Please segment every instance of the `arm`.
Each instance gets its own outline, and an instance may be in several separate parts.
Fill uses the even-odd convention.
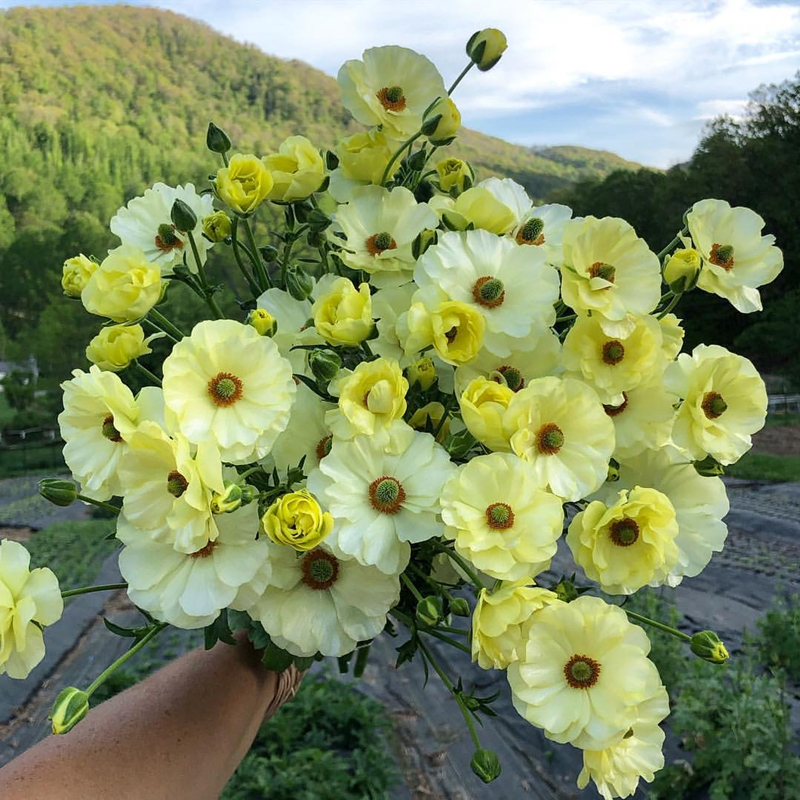
[[[0,796],[6,800],[45,800],[56,796],[62,800],[109,799],[117,800],[166,799],[215,800],[249,748],[264,718],[274,713],[282,702],[293,695],[300,676],[292,669],[278,675],[265,669],[250,644],[240,637],[236,646],[219,644],[210,651],[197,650],[187,654],[135,686],[99,705],[68,734],[48,737],[0,770]]]

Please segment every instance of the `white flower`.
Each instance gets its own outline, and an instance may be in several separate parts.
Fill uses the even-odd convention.
[[[30,555],[22,544],[8,539],[0,542],[0,673],[16,679],[24,679],[41,662],[46,652],[41,628],[54,623],[62,616],[63,604],[59,584],[53,572],[47,568],[30,569]]]
[[[143,196],[134,198],[111,219],[110,230],[119,237],[124,245],[131,245],[141,249],[148,260],[161,268],[162,275],[169,274],[176,265],[183,263],[185,254],[187,267],[193,272],[197,272],[197,265],[187,235],[176,230],[171,220],[171,210],[175,200],[180,199],[189,206],[197,217],[197,224],[192,232],[202,264],[206,262],[207,252],[214,244],[202,235],[202,219],[213,212],[213,195],[199,195],[191,183],[184,186],[171,187],[157,182],[152,188],[145,191]]]
[[[566,227],[563,238],[564,262],[562,268],[562,301],[580,315],[597,314],[606,333],[615,336],[626,336],[634,327],[627,315],[647,315],[655,308],[660,298],[661,274],[658,258],[627,222],[618,218],[607,217],[599,219],[591,216],[572,220]]]
[[[345,62],[340,69],[337,79],[342,91],[342,102],[358,122],[368,126],[381,126],[386,135],[396,140],[404,140],[418,131],[422,121],[422,114],[435,99],[446,95],[442,77],[430,60],[412,50],[397,46],[385,46],[364,50],[362,61],[352,60]]]
[[[454,468],[447,453],[430,434],[415,431],[398,421],[382,435],[356,437],[348,441],[334,440],[331,450],[308,479],[308,488],[335,518],[334,532],[325,541],[336,555],[354,556],[361,564],[377,566],[384,573],[397,574],[407,567],[410,555],[410,545],[442,534],[443,527],[437,518],[442,487]]]
[[[665,374],[665,384],[668,390],[683,400],[675,420],[672,436],[674,443],[696,460],[702,460],[708,454],[724,465],[735,463],[752,445],[752,435],[764,426],[767,408],[767,396],[764,383],[752,362],[717,345],[697,345],[691,355],[682,353]]]
[[[674,405],[679,399],[665,390],[663,383],[659,382],[648,386],[642,386],[623,392],[622,402],[615,404],[604,404],[604,409],[614,424],[616,444],[614,452],[615,459],[620,460],[631,458],[648,449],[656,449],[666,444],[670,439],[675,413]]]
[[[417,287],[412,281],[401,286],[382,289],[376,292],[372,297],[372,312],[377,321],[376,326],[378,333],[378,338],[370,341],[370,346],[373,352],[384,358],[396,360],[403,365],[407,359],[397,333],[397,322],[401,315],[408,311]]]
[[[554,304],[558,297],[558,276],[556,271],[545,263],[543,252],[536,248],[516,246],[511,240],[498,237],[486,231],[476,230],[463,233],[449,232],[440,236],[437,244],[429,248],[418,262],[414,275],[415,282],[421,287],[438,286],[453,300],[468,304],[481,312],[486,322],[484,346],[497,355],[506,356],[516,347],[515,340],[525,339],[534,331],[540,331],[551,326],[555,320]]]
[[[547,568],[557,549],[557,542],[562,532],[564,517],[561,501],[553,495],[541,490],[537,473],[531,464],[511,454],[494,453],[476,458],[458,468],[443,488],[441,497],[442,517],[447,526],[445,536],[454,539],[457,551],[485,573],[496,579],[515,581],[524,578],[532,578]]]
[[[387,575],[372,566],[366,566],[342,554],[334,555],[325,543],[313,550],[300,554],[292,548],[269,542],[268,547],[271,576],[267,586],[255,604],[246,608],[251,617],[258,620],[276,645],[296,656],[312,656],[319,652],[326,656],[338,657],[353,651],[359,641],[371,640],[383,630],[388,612],[399,600],[399,580],[397,575]]]
[[[531,210],[532,202],[524,187],[510,178],[503,178],[491,177],[478,183],[477,187],[486,189],[501,203],[511,210],[514,219],[512,228],[516,228]]]
[[[572,215],[572,211],[568,206],[557,204],[547,204],[529,209],[521,218],[517,228],[511,232],[517,244],[537,246],[543,250],[547,263],[559,268],[563,262],[563,236]]]
[[[177,429],[193,444],[212,442],[218,446],[223,460],[232,463],[245,463],[265,456],[288,423],[295,390],[290,363],[279,354],[276,344],[268,337],[262,337],[252,327],[230,320],[216,320],[197,323],[190,336],[177,343],[163,364],[163,389],[165,406],[174,416]]]
[[[233,604],[238,592],[261,572],[268,557],[268,545],[265,539],[256,539],[259,528],[258,503],[251,503],[231,513],[216,516],[219,536],[194,553],[177,552],[170,544],[154,540],[147,531],[136,528],[121,514],[117,523],[117,536],[125,545],[119,557],[120,570],[128,585],[127,593],[132,602],[151,613],[155,618],[184,629],[202,628],[214,621],[221,610]]]
[[[505,413],[503,424],[509,436],[512,450],[519,456],[532,464],[539,478],[539,485],[568,501],[578,500],[601,486],[607,475],[609,460],[614,448],[614,427],[593,389],[583,382],[567,378],[546,377],[534,380],[513,396]]]
[[[649,450],[620,462],[619,481],[607,484],[595,495],[600,499],[613,502],[620,489],[629,489],[635,486],[651,487],[665,494],[674,507],[679,529],[675,542],[679,551],[678,563],[672,570],[666,580],[668,586],[677,586],[684,577],[695,577],[705,568],[714,552],[722,551],[728,528],[723,521],[730,507],[724,484],[719,478],[700,476],[692,464],[686,462],[674,448],[664,447],[657,450]]]
[[[98,500],[104,500],[121,493],[118,471],[120,460],[127,450],[127,440],[135,429],[139,414],[131,391],[115,373],[103,371],[93,364],[88,373],[78,370],[73,371],[73,379],[62,384],[64,409],[58,417],[61,435],[65,442],[63,457],[76,479],[81,483],[81,493]]]
[[[762,217],[746,207],[731,207],[725,200],[706,199],[694,204],[686,219],[693,242],[702,255],[703,265],[697,283],[699,288],[725,298],[740,312],[747,313],[763,310],[758,287],[773,281],[783,269],[783,254],[774,244],[776,238],[772,235],[761,236],[765,223]]]
[[[415,262],[412,247],[415,239],[425,229],[435,229],[439,223],[436,214],[426,203],[417,203],[412,192],[401,186],[391,190],[378,186],[368,186],[353,192],[351,201],[338,207],[333,219],[335,223],[329,234],[330,241],[341,248],[340,257],[351,268],[370,272],[372,283],[379,287],[400,285],[410,280]],[[335,234],[338,230],[345,234],[344,240]]]

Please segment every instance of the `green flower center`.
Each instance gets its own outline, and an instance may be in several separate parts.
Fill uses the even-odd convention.
[[[243,391],[243,385],[241,380],[236,376],[230,373],[221,372],[209,381],[208,387],[208,391],[212,401],[218,406],[224,407],[232,405],[241,398]]]
[[[155,240],[156,247],[163,252],[168,252],[174,249],[183,249],[183,241],[176,235],[174,225],[163,223],[158,226],[157,233]]]
[[[621,342],[617,340],[611,340],[604,343],[601,354],[602,361],[607,365],[614,366],[618,364],[624,359],[625,349]]]
[[[368,492],[369,499],[373,508],[381,513],[388,514],[397,514],[406,498],[406,494],[401,483],[396,478],[389,476],[383,476],[371,482]]]
[[[103,420],[102,427],[102,433],[104,437],[113,442],[117,443],[123,441],[121,434],[116,428],[114,424],[114,417],[110,415]]]
[[[515,237],[518,244],[541,245],[545,240],[543,233],[545,223],[541,218],[533,217],[526,222],[520,229]]]
[[[710,262],[722,268],[726,271],[730,271],[734,265],[734,247],[728,244],[724,245],[713,243],[710,253]]]
[[[501,376],[505,383],[512,391],[516,392],[523,388],[525,383],[524,378],[520,371],[515,367],[507,365],[503,365],[498,368],[496,372]]]
[[[728,408],[727,404],[720,394],[712,391],[705,394],[702,402],[701,407],[708,419],[715,419],[721,416]]]
[[[601,666],[599,662],[585,655],[576,655],[572,656],[563,669],[564,675],[567,682],[572,688],[583,689],[587,689],[597,683],[601,670]]]
[[[365,244],[368,251],[373,255],[377,255],[387,250],[392,250],[397,248],[397,244],[389,232],[384,232],[375,233],[367,239]]]
[[[502,281],[497,278],[490,276],[483,276],[478,279],[473,288],[473,296],[476,302],[485,307],[493,308],[499,306],[504,302],[505,294],[504,285]]]
[[[538,431],[536,436],[537,448],[539,452],[544,455],[553,455],[560,451],[564,444],[565,440],[565,436],[559,426],[554,423],[545,423]]]
[[[178,471],[173,471],[169,473],[167,480],[167,489],[170,494],[177,498],[181,497],[188,487],[188,482],[184,476]]]
[[[512,527],[514,523],[514,514],[509,504],[499,502],[490,504],[487,508],[486,513],[487,522],[490,528],[498,530],[504,530]]]
[[[388,87],[384,87],[379,90],[377,94],[378,99],[386,110],[395,111],[401,111],[405,109],[406,105],[406,99],[402,87],[395,85]]]
[[[338,580],[339,568],[339,562],[336,557],[324,550],[316,549],[306,554],[303,558],[301,564],[301,580],[309,587],[315,590],[324,590],[329,588]]]
[[[634,520],[629,518],[623,518],[612,523],[609,533],[610,539],[616,545],[622,547],[627,547],[632,545],[638,540],[640,531],[638,523]]]
[[[603,262],[596,262],[589,268],[588,273],[591,279],[598,277],[610,283],[615,283],[615,278],[616,270],[614,266]]]

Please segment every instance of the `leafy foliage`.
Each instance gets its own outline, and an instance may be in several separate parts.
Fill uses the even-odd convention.
[[[800,595],[795,594],[784,599],[779,599],[758,623],[758,633],[754,641],[761,661],[768,666],[785,670],[790,678],[795,681],[800,681]]]

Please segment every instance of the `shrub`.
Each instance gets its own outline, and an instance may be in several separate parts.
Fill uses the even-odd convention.
[[[787,598],[779,598],[758,623],[758,633],[754,641],[761,662],[768,666],[784,670],[794,682],[800,680],[800,595],[795,594]]]

